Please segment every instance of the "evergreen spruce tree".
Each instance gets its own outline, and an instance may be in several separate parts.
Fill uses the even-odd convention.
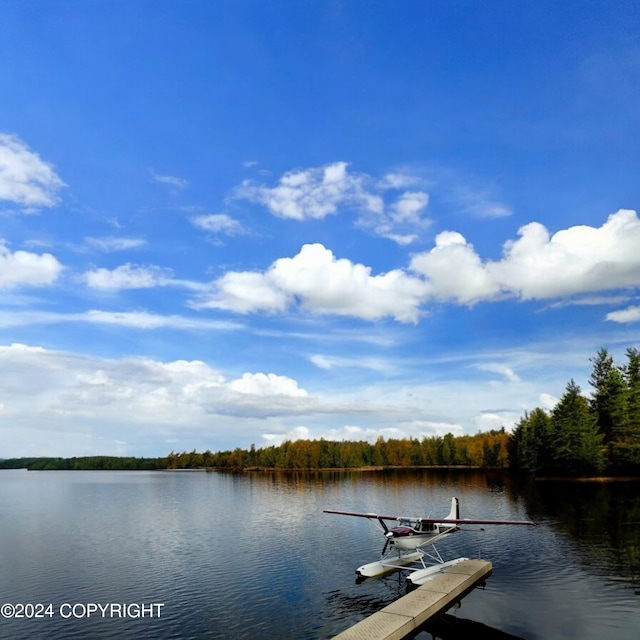
[[[613,431],[612,410],[611,405],[614,400],[611,396],[610,382],[612,374],[615,370],[613,358],[606,348],[602,347],[598,352],[595,358],[590,359],[593,365],[593,369],[589,381],[594,390],[589,404],[592,411],[597,416],[597,423],[606,443],[613,439]]]
[[[628,348],[626,352],[627,362],[622,369],[623,384],[625,389],[625,413],[624,420],[620,426],[615,432],[615,440],[612,445],[610,454],[612,466],[617,473],[638,473],[640,469],[640,352],[635,348]]]
[[[615,443],[626,443],[629,437],[628,418],[628,388],[622,372],[618,368],[614,368],[609,374],[605,382],[605,396],[607,400],[607,409],[611,425],[611,441]]]
[[[523,447],[524,430],[528,420],[528,414],[525,412],[525,416],[521,418],[512,431],[508,444],[508,448],[509,468],[515,471],[521,471],[525,470],[523,464],[522,445]]]
[[[627,358],[627,362],[623,370],[625,381],[627,388],[627,421],[629,436],[635,443],[640,444],[640,351],[635,348],[628,348],[626,352]]]
[[[511,435],[508,447],[510,464],[514,469],[534,473],[544,472],[552,466],[553,436],[553,431],[551,419],[548,413],[540,408],[536,408],[530,414],[526,413],[516,426]]]
[[[547,412],[540,408],[536,408],[530,413],[527,434],[527,456],[526,463],[528,468],[534,472],[540,472],[550,467],[552,462],[553,441],[552,443],[553,430],[551,418]]]
[[[600,471],[603,463],[601,449],[602,435],[598,429],[597,418],[590,409],[588,400],[581,393],[581,389],[572,379],[567,385],[564,395],[553,410],[551,416],[552,435],[551,440],[552,447],[550,464],[553,470],[558,473],[573,475],[590,474]]]

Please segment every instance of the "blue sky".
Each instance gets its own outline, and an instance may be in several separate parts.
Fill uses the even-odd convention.
[[[169,452],[269,445],[290,438],[365,439],[467,433],[513,425],[527,409],[552,406],[572,376],[588,393],[589,359],[605,345],[621,364],[625,348],[640,343],[640,179],[640,13],[635,2],[372,1],[94,2],[6,0],[0,11],[0,455],[163,455]]]

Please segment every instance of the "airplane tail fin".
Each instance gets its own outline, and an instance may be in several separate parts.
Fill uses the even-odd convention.
[[[460,519],[459,510],[459,502],[458,498],[454,497],[453,496],[451,504],[451,509],[449,515],[444,520],[455,520]]]

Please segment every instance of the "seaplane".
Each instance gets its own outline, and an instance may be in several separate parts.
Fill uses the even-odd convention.
[[[391,572],[404,569],[410,572],[408,580],[416,586],[434,578],[437,574],[450,567],[469,558],[458,558],[445,562],[434,545],[461,529],[461,525],[523,525],[534,526],[538,523],[531,521],[517,521],[474,519],[460,519],[459,499],[453,496],[449,513],[445,518],[406,517],[325,509],[324,513],[359,517],[368,519],[382,532],[386,539],[382,551],[380,560],[360,566],[356,570],[358,582],[371,578],[381,576]],[[394,526],[387,526],[388,521],[396,522]]]

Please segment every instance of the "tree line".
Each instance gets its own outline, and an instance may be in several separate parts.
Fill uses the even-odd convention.
[[[483,433],[455,437],[450,433],[443,436],[386,440],[380,436],[374,444],[364,441],[288,440],[279,445],[257,448],[252,444],[249,450],[238,448],[227,451],[197,453],[196,451],[180,453],[173,452],[161,461],[163,467],[169,469],[192,468],[243,469],[283,469],[298,470],[376,467],[461,466],[507,468],[509,434],[503,429]]]
[[[591,475],[605,472],[613,475],[640,474],[640,352],[635,348],[627,348],[625,364],[616,365],[613,358],[606,348],[601,348],[595,357],[590,360],[593,365],[589,383],[593,390],[589,398],[585,397],[574,380],[570,380],[561,399],[550,412],[537,408],[524,416],[513,430],[509,445],[510,467],[514,470],[526,471],[540,475]]]
[[[31,470],[113,470],[196,469],[207,468],[229,470],[258,469],[283,469],[298,470],[376,467],[449,466],[461,466],[507,468],[509,435],[504,428],[498,431],[456,437],[449,433],[444,436],[386,440],[381,437],[373,444],[366,441],[288,440],[279,445],[257,448],[253,445],[248,449],[237,448],[233,450],[213,452],[172,452],[164,458],[147,458],[99,456],[65,458],[57,457],[14,458],[0,461],[0,469],[25,468]]]
[[[22,468],[32,470],[150,470],[161,469],[159,458],[121,457],[115,456],[87,456],[66,458],[58,457],[42,457],[16,458],[0,460],[0,469],[17,469]]]

